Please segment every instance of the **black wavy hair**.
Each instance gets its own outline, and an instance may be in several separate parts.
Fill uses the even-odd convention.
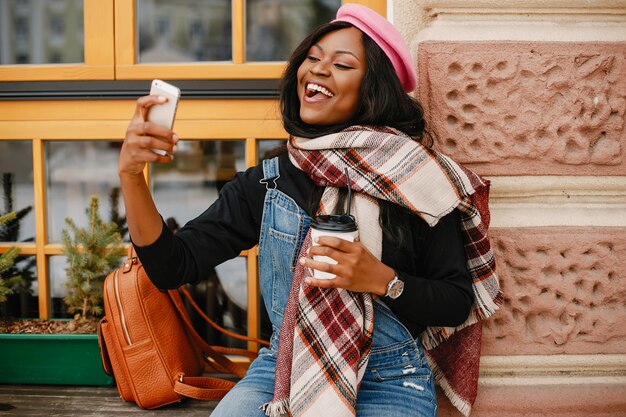
[[[432,146],[432,140],[427,132],[422,108],[416,100],[405,92],[391,62],[379,46],[366,34],[361,31],[366,59],[366,69],[360,88],[359,104],[352,118],[338,125],[313,125],[303,122],[300,116],[300,103],[297,91],[298,82],[297,71],[308,55],[310,48],[324,36],[332,32],[355,26],[346,22],[331,22],[318,27],[297,46],[290,58],[280,83],[280,106],[285,130],[294,136],[307,137],[315,137],[339,131],[353,125],[386,126],[396,128],[427,146]]]

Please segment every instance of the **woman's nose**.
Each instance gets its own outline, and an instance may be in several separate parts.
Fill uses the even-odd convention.
[[[328,64],[329,63],[325,63],[324,60],[319,60],[315,65],[311,67],[311,72],[316,75],[323,76],[328,76],[330,72]]]

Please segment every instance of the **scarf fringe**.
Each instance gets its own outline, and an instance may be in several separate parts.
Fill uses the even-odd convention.
[[[268,417],[289,417],[289,398],[285,398],[280,400],[273,400],[263,405],[259,408],[263,410]]]
[[[472,407],[470,403],[464,400],[456,394],[454,390],[450,386],[447,381],[443,376],[438,383],[450,401],[452,405],[462,413],[465,417],[469,417]]]
[[[469,417],[473,405],[459,396],[457,394],[450,385],[434,359],[425,351],[425,356],[433,374],[435,380],[439,385],[453,406],[466,417]]]

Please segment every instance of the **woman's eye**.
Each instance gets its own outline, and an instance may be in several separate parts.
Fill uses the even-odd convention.
[[[311,61],[318,62],[320,59],[314,56],[310,55],[306,58],[309,59]]]
[[[339,69],[352,69],[353,67],[346,65],[337,63],[337,64],[334,65]]]

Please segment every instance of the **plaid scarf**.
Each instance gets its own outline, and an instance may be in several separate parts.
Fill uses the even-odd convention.
[[[479,321],[493,315],[502,302],[494,260],[487,235],[489,219],[488,204],[488,182],[445,156],[423,146],[395,129],[354,126],[341,132],[312,139],[291,137],[288,144],[289,154],[293,163],[308,174],[316,184],[326,187],[319,207],[323,213],[334,206],[338,187],[346,187],[345,168],[349,171],[350,187],[357,192],[354,204],[361,242],[379,259],[382,252],[382,232],[378,223],[378,206],[375,199],[383,199],[410,209],[432,226],[455,208],[459,209],[468,269],[472,277],[475,301],[467,320],[458,327],[429,327],[420,336],[435,377],[451,401],[463,414],[468,415],[476,396],[482,327]],[[293,415],[355,416],[357,390],[367,363],[373,328],[372,295],[337,289],[326,290],[301,285],[305,268],[296,268],[280,334],[274,399],[264,408],[268,416]],[[309,233],[300,253],[305,254],[310,242]]]
[[[307,269],[298,262],[296,266],[280,332],[276,369],[274,399],[261,407],[269,417],[293,416],[332,417],[355,416],[358,387],[367,366],[373,333],[373,306],[371,294],[357,293],[342,289],[325,289],[303,284],[304,278],[308,273]],[[306,253],[312,242],[310,229],[300,250],[301,256]]]

